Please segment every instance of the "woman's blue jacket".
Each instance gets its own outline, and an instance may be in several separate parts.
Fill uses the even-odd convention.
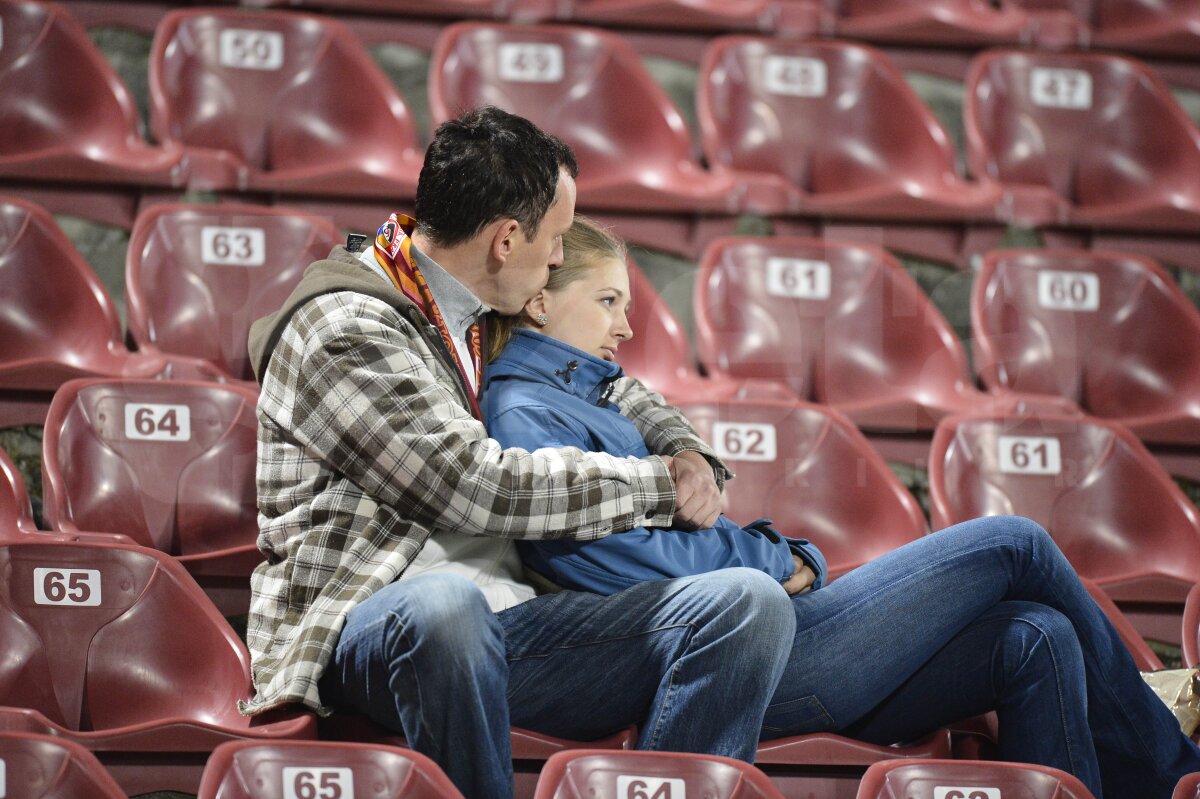
[[[531,330],[517,329],[507,347],[484,371],[483,413],[489,435],[506,448],[516,447],[531,451],[545,447],[575,447],[587,451],[600,451],[622,457],[644,458],[650,454],[635,426],[607,398],[612,383],[623,374],[619,366]],[[823,585],[828,567],[820,551],[805,539],[785,539],[770,527],[770,520],[759,520],[742,529],[722,514],[713,528],[691,531],[638,528],[590,542],[558,541],[517,542],[524,562],[530,568],[564,588],[610,595],[640,582],[695,575],[727,567],[741,566],[762,570],[782,583],[795,572],[794,552],[818,575],[813,588]]]

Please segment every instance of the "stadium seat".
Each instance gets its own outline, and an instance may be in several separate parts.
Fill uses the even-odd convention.
[[[834,406],[861,427],[886,430],[931,430],[942,416],[976,407],[1019,403],[1027,397],[993,397],[975,389],[964,350],[949,324],[899,262],[888,253],[870,246],[788,237],[760,238],[744,237],[715,240],[706,250],[696,284],[695,305],[699,356],[709,375],[738,379],[757,378],[784,382],[802,399]]]
[[[1081,581],[1087,589],[1092,598],[1108,618],[1132,656],[1139,670],[1147,672],[1163,669],[1165,665],[1136,628],[1131,620],[1113,601],[1095,581],[1081,576]]]
[[[1003,188],[1002,215],[1018,223],[1193,232],[1200,228],[1200,131],[1172,96],[1166,84],[1146,66],[1128,57],[1090,53],[1059,54],[992,50],[973,59],[966,81],[964,110],[969,166],[980,181]]]
[[[4,451],[0,449],[0,541],[16,535],[38,531],[34,521],[32,505],[24,483],[18,470]]]
[[[412,197],[423,158],[413,121],[402,99],[356,38],[339,23],[327,17],[272,11],[198,9],[169,12],[158,25],[150,56],[151,122],[157,139],[184,147],[190,187],[357,197]]]
[[[1177,784],[1172,799],[1200,799],[1200,771],[1183,777]]]
[[[971,310],[975,366],[984,385],[992,389],[1056,395],[1075,401],[1091,414],[1124,424],[1145,440],[1164,444],[1200,445],[1200,313],[1167,272],[1145,257],[1113,252],[1045,249],[1041,250],[1000,250],[988,254],[974,283]]]
[[[90,531],[126,534],[136,543],[174,555],[208,591],[210,577],[239,577],[229,601],[238,603],[233,612],[244,612],[249,600],[248,576],[263,558],[256,546],[258,531],[255,485],[257,392],[239,385],[178,381],[124,381],[92,379],[67,382],[55,395],[46,420],[43,442],[44,515],[49,528],[63,532]],[[209,595],[226,611],[225,602],[212,590]]]
[[[236,701],[247,698],[250,688],[249,658],[245,646],[184,570],[167,555],[140,546],[12,543],[0,545],[0,569],[8,578],[0,584],[0,640],[5,641],[6,655],[0,665],[0,727],[49,734],[80,744],[95,753],[129,794],[158,790],[196,791],[204,758],[219,742],[238,739],[312,738],[315,732],[314,718],[306,713],[252,719],[239,715]]]
[[[1178,57],[1194,59],[1200,51],[1200,5],[1193,0],[1126,0],[1122,2],[1097,2],[1093,0],[1095,4],[1093,28],[1095,45],[1102,48],[1141,53],[1157,57]]]
[[[44,735],[0,732],[0,797],[11,797],[15,799],[126,799],[126,795],[94,756],[81,746],[66,740]]]
[[[1040,44],[1046,43],[1046,31],[1058,34],[1049,40],[1050,44],[1075,44],[1161,57],[1193,58],[1200,47],[1200,6],[1193,0],[1122,0],[1118,2],[1102,0],[1001,0],[1001,6],[1026,11],[1031,18],[1032,38]],[[1060,30],[1074,35],[1061,35]]]
[[[706,49],[697,85],[697,112],[708,163],[735,171],[739,180],[776,181],[787,194],[781,211],[876,219],[993,219],[1001,194],[997,187],[969,184],[956,173],[956,150],[944,128],[881,52],[858,43],[828,41],[791,41],[780,38],[733,36],[714,39]]]
[[[696,369],[689,336],[665,301],[639,266],[629,258],[628,264],[632,303],[629,322],[633,334],[630,340],[621,345],[618,360],[627,374],[637,378],[655,390],[668,396],[685,396],[693,390],[707,385]]]
[[[760,770],[744,762],[713,755],[650,751],[575,750],[556,754],[547,761],[538,782],[535,799],[590,799],[661,796],[665,798],[702,797],[706,799],[784,799],[781,793]]]
[[[879,41],[960,47],[976,47],[991,44],[1020,42],[1026,23],[1026,15],[1015,9],[999,8],[985,0],[843,0],[835,4],[838,13],[837,32],[839,36]]]
[[[1074,776],[1058,769],[1030,764],[989,761],[949,760],[901,760],[883,761],[868,768],[857,794],[857,799],[907,799],[911,797],[926,797],[976,799],[997,799],[1001,797],[1019,797],[1023,799],[1094,799],[1093,794]]]
[[[126,273],[126,295],[129,331],[140,351],[177,353],[208,361],[233,380],[255,381],[246,344],[250,326],[255,320],[279,308],[311,262],[326,257],[340,238],[337,228],[323,218],[286,209],[239,205],[184,205],[164,204],[152,206],[138,217],[129,244]]]
[[[206,379],[217,376],[215,370],[189,358],[170,358],[129,352],[125,346],[117,310],[108,293],[83,257],[44,209],[14,197],[0,197],[0,281],[4,286],[4,302],[0,304],[0,427],[43,423],[51,392],[68,379],[95,375],[137,377],[184,376]]]
[[[217,747],[207,761],[197,799],[278,799],[284,797],[325,799],[373,796],[385,799],[400,797],[407,799],[461,799],[462,795],[433,761],[417,752],[369,744],[310,741],[268,742],[250,741],[230,741]]]
[[[506,7],[513,4],[513,0],[440,0],[432,4],[418,0],[252,0],[252,4],[258,6],[311,8],[321,11],[370,13],[377,16],[392,15],[445,16],[456,18],[463,17],[488,17],[503,15]]]
[[[1189,592],[1186,598],[1181,636],[1184,662],[1187,667],[1194,668],[1200,666],[1200,583],[1196,583]]]
[[[532,799],[540,770],[548,758],[560,751],[584,748],[590,749],[621,750],[632,749],[637,739],[637,731],[632,727],[621,730],[601,740],[585,742],[567,740],[515,727],[511,731],[510,740],[514,769],[514,796],[518,799]],[[363,742],[383,746],[407,748],[407,742],[404,736],[384,727],[361,715],[345,713],[337,713],[320,720],[320,739],[349,742]]]
[[[682,116],[642,65],[632,47],[618,35],[596,29],[552,25],[524,26],[461,22],[447,27],[439,38],[429,69],[430,109],[435,123],[456,116],[463,110],[489,103],[526,117],[571,145],[579,162],[578,203],[582,207],[648,211],[731,211],[739,208],[738,188],[731,175],[707,173],[692,157],[692,143]]]
[[[812,35],[831,32],[833,27],[832,15],[816,0],[655,0],[574,0],[571,19],[584,23],[631,28],[657,28],[717,31],[721,32],[771,30],[792,35]]]
[[[52,181],[72,181],[150,185],[181,185],[180,162],[182,151],[176,146],[150,147],[139,133],[139,116],[131,94],[76,20],[56,4],[37,2],[6,2],[0,6],[0,177]],[[69,73],[62,68],[69,63]]]
[[[922,509],[860,432],[845,417],[830,408],[794,400],[739,400],[709,395],[680,400],[680,408],[701,434],[738,476],[724,490],[724,512],[741,525],[760,517],[770,517],[783,535],[812,539],[825,554],[834,577],[928,533]]]
[[[1134,435],[1121,425],[1096,418],[1042,414],[1019,419],[976,415],[945,418],[937,427],[929,453],[929,477],[932,525],[936,529],[983,515],[1016,514],[1028,517],[1043,525],[1081,575],[1096,581],[1116,601],[1168,603],[1181,607],[1200,570],[1200,513]]]

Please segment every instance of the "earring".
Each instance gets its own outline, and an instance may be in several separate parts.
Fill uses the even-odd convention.
[[[548,322],[548,316],[544,313],[538,313],[534,320],[539,326],[544,327]]]

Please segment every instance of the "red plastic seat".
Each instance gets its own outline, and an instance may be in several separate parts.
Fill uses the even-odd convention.
[[[45,735],[10,733],[0,733],[0,797],[26,799],[126,799],[126,794],[90,752],[75,743]]]
[[[682,400],[679,407],[737,475],[724,492],[725,513],[742,525],[760,517],[773,518],[776,528],[786,536],[810,538],[826,554],[831,574],[835,577],[929,532],[920,506],[865,438],[845,417],[830,408],[794,400],[742,400],[710,394]]]
[[[535,799],[594,799],[598,797],[667,796],[674,797],[697,796],[707,799],[783,799],[782,794],[761,771],[744,762],[718,756],[675,752],[578,750],[556,754],[548,760],[538,782]]]
[[[1064,224],[1194,232],[1200,228],[1200,131],[1176,102],[1165,83],[1146,66],[1128,57],[1090,53],[1060,54],[995,50],[974,58],[966,82],[965,122],[970,169],[983,182],[1002,186],[1005,196],[1003,212],[1008,218],[1027,224]]]
[[[989,253],[974,283],[971,310],[976,369],[986,387],[1061,396],[1078,403],[1093,415],[1120,422],[1147,441],[1192,445],[1200,443],[1200,349],[1200,313],[1169,275],[1152,260],[1131,254],[1069,250],[1006,250]]]
[[[986,0],[843,0],[836,3],[838,13],[837,28],[838,35],[871,40],[957,46],[974,46],[1019,42],[1026,25],[1026,15],[1012,9],[998,8]]]
[[[931,430],[941,416],[1000,401],[975,389],[962,346],[948,323],[898,261],[882,250],[868,246],[789,237],[747,238],[718,239],[707,248],[696,284],[695,303],[699,357],[710,375],[774,380],[787,384],[799,398],[831,405],[865,429]]]
[[[356,38],[340,24],[326,17],[283,12],[200,9],[172,11],[159,22],[150,57],[151,126],[158,139],[185,147],[191,187],[348,196],[412,197],[423,158],[412,119],[402,99]]]
[[[988,761],[953,760],[893,760],[875,764],[868,769],[857,793],[857,799],[905,799],[918,796],[937,796],[991,799],[998,797],[1019,797],[1023,799],[1094,799],[1093,794],[1073,775],[1054,768],[1029,764]]]
[[[1181,639],[1185,666],[1193,668],[1200,666],[1200,582],[1189,591],[1185,601]]]
[[[579,162],[578,195],[580,206],[634,210],[678,211],[699,210],[731,211],[738,207],[737,187],[730,175],[708,173],[692,159],[692,143],[682,116],[640,62],[634,49],[618,35],[595,29],[554,25],[524,26],[461,22],[447,27],[439,38],[430,66],[430,109],[436,123],[457,115],[463,109],[490,104],[521,115],[570,144]]]
[[[773,181],[786,194],[782,210],[812,214],[878,218],[949,219],[992,218],[1001,195],[997,187],[968,184],[957,174],[955,148],[943,127],[882,53],[865,45],[828,41],[789,41],[777,38],[733,36],[714,39],[706,50],[697,87],[697,110],[708,163],[734,170],[741,180]]]
[[[1027,11],[1033,19],[1034,38],[1041,42],[1043,30],[1075,32],[1073,37],[1057,36],[1051,42],[1069,44],[1075,42],[1084,46],[1091,44],[1101,48],[1159,56],[1194,57],[1200,47],[1200,8],[1194,0],[1001,0],[1001,6]]]
[[[256,392],[240,385],[175,381],[117,381],[94,379],[68,382],[57,391],[46,420],[43,443],[44,516],[50,528],[64,532],[91,531],[127,534],[135,543],[175,555],[204,585],[207,577],[236,576],[241,604],[248,602],[248,576],[263,558],[257,548],[256,447]],[[246,612],[244,606],[229,612]]]
[[[1132,656],[1139,670],[1147,672],[1164,669],[1165,666],[1159,657],[1149,645],[1141,632],[1136,628],[1131,620],[1113,601],[1095,581],[1081,577],[1081,581],[1087,589],[1092,598],[1108,618]]]
[[[37,527],[34,521],[31,501],[20,473],[4,451],[0,450],[0,540],[24,533],[37,532]]]
[[[30,178],[39,181],[76,181],[162,185],[181,185],[180,161],[182,153],[178,146],[149,147],[139,132],[139,117],[131,94],[79,24],[69,14],[54,4],[37,2],[9,2],[0,5],[0,177]],[[62,65],[70,65],[69,75]]]
[[[668,396],[683,396],[707,384],[696,369],[689,336],[666,302],[658,293],[654,285],[636,263],[629,259],[628,264],[632,303],[629,321],[633,337],[621,346],[618,359],[626,373],[640,380],[655,390]]]
[[[707,30],[723,32],[734,31],[772,31],[795,35],[814,35],[833,32],[833,16],[820,0],[666,0],[575,0],[571,17],[579,22],[633,28],[654,28]]]
[[[248,328],[255,320],[281,307],[309,264],[327,256],[340,237],[336,228],[324,218],[287,209],[237,205],[163,205],[152,206],[139,216],[132,233],[128,253],[126,278],[129,331],[141,351],[178,353],[208,361],[232,379],[255,381],[247,349]]]
[[[380,16],[392,14],[428,16],[469,17],[490,17],[504,14],[505,7],[513,4],[511,0],[442,0],[432,4],[417,0],[254,0],[257,6],[313,8],[317,10],[364,12]]]
[[[929,454],[931,515],[934,529],[981,516],[1013,513],[1031,518],[1046,528],[1079,573],[1097,582],[1115,600],[1182,604],[1200,569],[1200,513],[1136,438],[1123,426],[1092,417],[1044,415],[1017,419],[974,415],[945,418],[936,430]]]
[[[348,799],[358,796],[401,797],[408,799],[461,799],[462,795],[433,761],[417,752],[385,746],[351,743],[304,741],[273,742],[235,741],[222,744],[214,750],[205,768],[197,799],[265,799],[269,797],[341,797]]]
[[[519,799],[532,799],[539,773],[546,760],[558,752],[583,748],[592,749],[621,750],[632,749],[637,739],[636,729],[629,727],[601,740],[585,742],[567,740],[515,727],[511,731],[510,740],[514,769],[514,795]],[[408,748],[405,737],[358,714],[338,713],[320,721],[320,736],[322,740],[363,742],[390,747]]]
[[[79,743],[96,754],[131,795],[152,790],[196,791],[203,759],[217,744],[231,739],[313,738],[315,723],[309,714],[254,720],[240,715],[235,704],[250,693],[249,657],[244,645],[179,564],[163,553],[139,547],[114,545],[12,543],[0,545],[0,568],[8,577],[0,586],[0,640],[4,640],[7,654],[0,667],[0,728],[41,732]]]
[[[0,197],[0,336],[0,427],[43,423],[51,392],[68,379],[95,375],[141,377],[180,374],[203,377],[216,372],[190,359],[131,353],[125,347],[118,314],[113,301],[86,261],[45,210],[31,203],[10,197]]]

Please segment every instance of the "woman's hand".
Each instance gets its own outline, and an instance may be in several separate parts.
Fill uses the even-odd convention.
[[[809,591],[816,577],[814,572],[798,555],[792,554],[797,569],[792,576],[782,584],[788,595],[796,595]]]
[[[681,529],[700,529],[712,527],[716,522],[721,510],[721,494],[711,465],[702,455],[694,451],[686,451],[676,454],[667,464],[676,489],[676,505],[674,524]]]

